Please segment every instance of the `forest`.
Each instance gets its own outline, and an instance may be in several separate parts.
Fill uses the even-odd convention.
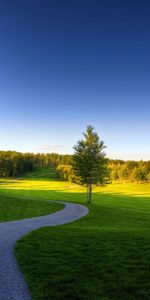
[[[23,153],[12,151],[0,151],[0,177],[13,177],[22,176],[24,172],[31,171],[39,166],[53,166],[57,171],[58,176],[62,179],[74,182],[80,183],[80,179],[74,174],[71,165],[72,155],[66,154],[67,155],[62,155],[55,153],[49,153],[43,154],[39,153],[35,154],[31,153]],[[115,181],[124,182],[150,182],[150,161],[132,161],[130,160],[126,161],[114,159],[108,159],[108,181],[111,182]]]

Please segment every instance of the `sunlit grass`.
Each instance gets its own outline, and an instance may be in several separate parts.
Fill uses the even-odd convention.
[[[32,193],[28,192],[28,190],[38,190],[39,181],[35,181],[35,185],[33,180],[31,183],[29,180],[21,179],[20,180],[7,178],[1,178],[0,181],[0,222],[5,221],[9,221],[21,219],[34,217],[49,214],[63,208],[64,206],[63,204],[53,203],[54,202],[43,201],[43,198],[40,199],[36,193],[35,197],[32,197]],[[41,174],[41,171],[37,170],[37,174],[39,171]],[[32,176],[32,172],[30,175]],[[26,191],[27,193],[24,192]]]
[[[30,234],[21,240],[17,245],[16,254],[21,268],[25,274],[34,300],[47,300],[51,299],[60,300],[68,300],[72,299],[79,300],[150,300],[150,287],[149,283],[150,273],[150,185],[130,183],[122,184],[115,183],[102,187],[94,187],[93,202],[90,206],[90,214],[80,220],[67,225],[50,228],[44,228]],[[59,180],[53,170],[41,168],[35,172],[28,174],[24,179],[17,181],[8,180],[0,185],[0,195],[11,196],[15,195],[29,197],[37,201],[52,200],[60,200],[78,202],[86,205],[86,188],[75,184]]]
[[[47,191],[64,191],[67,193],[86,193],[86,187],[65,181],[58,180],[46,178],[43,176],[42,180],[35,175],[33,176],[30,175],[30,179],[13,180],[7,179],[0,179],[0,189],[8,191],[11,190],[19,191],[20,190],[34,190],[38,191],[42,190]],[[93,192],[95,196],[95,200],[98,193],[99,194],[103,194],[101,193],[108,194],[117,194],[134,196],[139,197],[150,197],[150,184],[125,183],[114,183],[101,187],[93,187]]]

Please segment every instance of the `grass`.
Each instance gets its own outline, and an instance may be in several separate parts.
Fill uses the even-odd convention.
[[[24,273],[34,300],[60,299],[91,300],[133,300],[150,299],[150,230],[150,185],[146,184],[112,184],[102,188],[94,188],[93,204],[89,206],[91,212],[86,217],[67,225],[45,228],[39,230],[31,233],[19,241],[15,251],[20,267]],[[43,198],[43,204],[45,199],[72,201],[80,203],[84,203],[86,198],[86,191],[83,187],[58,180],[53,171],[48,169],[41,168],[31,174],[27,174],[26,178],[17,182],[6,181],[5,183],[0,185],[1,195],[22,195],[30,197],[37,200]]]
[[[39,216],[44,215],[50,214],[58,210],[63,208],[63,205],[46,201],[37,200],[37,201],[24,198],[17,197],[13,196],[7,196],[0,193],[0,222],[10,221],[35,217]]]
[[[65,226],[60,228],[42,229],[27,236],[17,244],[16,253],[20,266],[25,274],[30,289],[32,293],[33,299],[85,299],[93,300],[98,299],[127,299],[150,299],[149,276],[150,276],[149,263],[150,254],[149,253],[149,235],[145,234],[140,236],[137,232],[126,232],[91,229],[73,226]]]
[[[39,199],[28,199],[27,195],[26,195],[22,192],[18,194],[16,193],[12,193],[15,191],[14,186],[22,186],[24,181],[19,180],[19,181],[7,179],[0,179],[0,222],[17,220],[45,215],[52,213],[58,210],[63,208],[64,206],[63,204],[55,203],[48,201],[44,201]],[[37,177],[38,175],[38,171],[40,170],[37,170]],[[47,170],[44,172],[48,174]],[[11,193],[11,189],[12,187],[13,191]],[[32,176],[32,173],[29,175]],[[52,173],[51,176],[52,178]]]

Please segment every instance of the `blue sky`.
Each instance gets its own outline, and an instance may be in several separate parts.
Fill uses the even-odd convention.
[[[150,2],[145,0],[138,1],[102,0],[44,0],[8,1],[0,1],[0,150],[6,150],[10,149],[20,151],[72,153],[72,147],[81,136],[87,125],[92,124],[100,136],[104,140],[107,147],[107,153],[109,157],[127,159],[150,159],[150,123],[149,119],[150,103],[150,39],[149,35],[150,27]]]

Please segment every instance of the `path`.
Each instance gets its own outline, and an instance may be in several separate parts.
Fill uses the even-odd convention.
[[[30,295],[22,273],[20,272],[15,258],[13,252],[16,241],[28,233],[39,228],[47,226],[52,226],[64,224],[69,223],[76,220],[81,218],[87,214],[88,210],[85,206],[77,204],[72,203],[60,202],[65,204],[65,208],[59,211],[49,215],[33,218],[16,221],[6,222],[0,223],[0,300],[32,300]]]

